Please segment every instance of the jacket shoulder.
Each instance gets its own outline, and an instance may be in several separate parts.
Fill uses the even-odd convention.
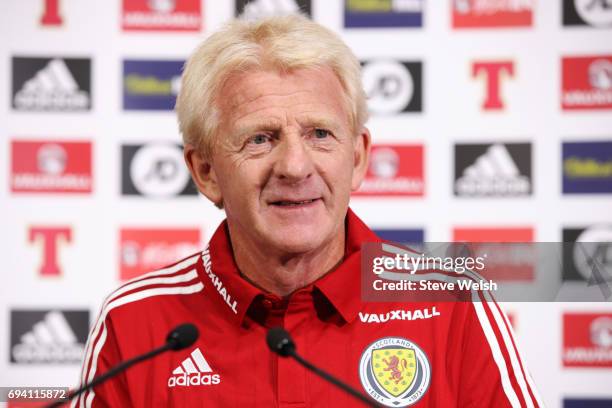
[[[169,295],[188,295],[202,291],[204,286],[200,279],[198,271],[201,267],[202,253],[198,252],[163,268],[139,276],[126,282],[113,291],[106,297],[101,310],[101,315],[107,315],[113,311],[119,309],[133,308],[145,303],[164,298]]]

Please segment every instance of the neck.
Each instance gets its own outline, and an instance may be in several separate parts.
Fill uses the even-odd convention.
[[[231,225],[229,231],[236,264],[243,276],[253,284],[263,290],[282,297],[287,296],[296,291],[309,285],[334,268],[342,261],[344,255],[345,241],[345,231],[342,227],[337,236],[325,245],[312,251],[300,253],[288,253],[280,251],[274,251],[257,244],[252,240],[246,239],[241,239],[242,234],[232,234]]]

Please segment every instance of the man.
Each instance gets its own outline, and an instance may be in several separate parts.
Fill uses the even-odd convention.
[[[109,296],[89,338],[81,381],[88,381],[123,359],[138,355],[163,343],[166,333],[179,323],[194,322],[201,334],[190,349],[162,355],[135,367],[78,399],[77,406],[244,406],[267,407],[355,406],[356,401],[288,359],[279,358],[266,348],[266,329],[280,325],[292,334],[301,355],[385,405],[394,407],[415,406],[539,406],[528,375],[519,357],[506,321],[496,303],[368,303],[360,301],[360,249],[363,242],[381,242],[348,207],[350,193],[358,188],[366,171],[371,140],[365,125],[367,113],[358,60],[336,35],[301,16],[283,16],[252,22],[234,21],[206,40],[187,61],[176,109],[185,143],[185,160],[201,193],[226,211],[227,218],[217,230],[205,250],[169,267],[131,281]],[[386,319],[390,312],[401,318]]]

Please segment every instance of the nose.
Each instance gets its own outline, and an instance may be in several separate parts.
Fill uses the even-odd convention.
[[[281,138],[281,145],[277,152],[277,159],[274,168],[275,174],[278,178],[290,183],[298,182],[307,179],[313,172],[314,166],[310,152],[303,137],[297,132],[292,132],[284,135],[285,137]]]

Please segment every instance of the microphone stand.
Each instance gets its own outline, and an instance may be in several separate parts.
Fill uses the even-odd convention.
[[[122,362],[115,366],[105,373],[95,378],[89,383],[87,383],[76,390],[69,393],[67,397],[56,401],[47,406],[47,408],[57,408],[64,404],[69,402],[77,396],[90,389],[102,383],[121,372],[138,363],[158,355],[169,350],[180,350],[190,346],[198,339],[199,333],[196,326],[190,323],[186,323],[176,327],[167,335],[165,344],[146,353],[137,356]]]
[[[350,386],[302,358],[295,350],[294,348],[287,349],[287,355],[295,359],[300,364],[317,375],[328,381],[359,400],[368,406],[378,408],[382,406],[371,400],[361,393],[357,391]]]
[[[89,383],[82,386],[76,390],[69,393],[65,399],[59,400],[47,406],[47,408],[57,408],[66,403],[67,403],[77,396],[90,389],[104,382],[108,379],[134,365],[142,361],[153,357],[164,352],[172,349],[173,345],[171,343],[167,343],[162,346],[146,353],[127,360],[117,365],[105,373],[95,378]]]

